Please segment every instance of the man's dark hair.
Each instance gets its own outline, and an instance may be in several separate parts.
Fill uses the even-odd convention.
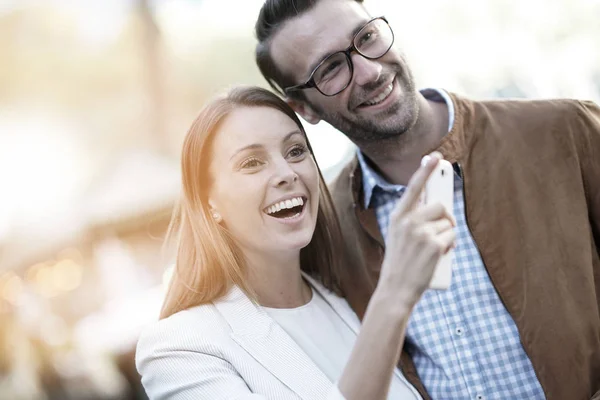
[[[311,9],[320,0],[266,0],[260,11],[255,27],[255,31],[258,42],[255,55],[258,67],[264,77],[274,90],[283,95],[283,89],[296,84],[291,77],[283,73],[275,64],[272,57],[270,47],[272,38],[283,24],[288,20],[294,17],[298,16]],[[303,96],[302,91],[294,92],[295,96]],[[363,0],[353,0],[362,4]]]

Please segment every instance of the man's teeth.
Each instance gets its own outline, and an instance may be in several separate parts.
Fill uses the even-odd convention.
[[[304,201],[301,197],[297,197],[292,199],[282,201],[272,205],[267,208],[266,211],[268,214],[272,214],[279,211],[283,209],[291,209],[291,208],[304,205]]]
[[[391,82],[382,93],[373,99],[364,103],[365,105],[370,106],[375,105],[381,102],[387,98],[392,91],[393,89],[393,82]]]

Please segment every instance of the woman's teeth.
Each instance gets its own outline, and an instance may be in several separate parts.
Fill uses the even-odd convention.
[[[369,101],[362,103],[367,106],[372,106],[380,103],[387,98],[392,91],[393,89],[393,82],[391,82],[382,93],[373,99]]]
[[[277,212],[285,209],[289,209],[300,206],[304,206],[304,201],[301,196],[296,198],[290,199],[276,203],[270,206],[266,209],[267,214],[273,214]]]

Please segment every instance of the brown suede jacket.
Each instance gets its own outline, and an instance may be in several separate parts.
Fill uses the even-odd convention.
[[[548,400],[579,400],[600,399],[600,110],[594,103],[565,100],[541,101],[473,101],[451,94],[455,110],[454,126],[438,149],[450,162],[458,162],[462,170],[467,222],[491,279],[505,306],[517,325],[521,340]],[[345,237],[350,262],[342,280],[343,291],[351,306],[361,319],[377,282],[384,252],[384,244],[373,209],[364,209],[361,170],[355,157],[342,171],[330,187]],[[400,366],[408,380],[419,390],[425,399],[429,398],[407,353],[403,351]]]

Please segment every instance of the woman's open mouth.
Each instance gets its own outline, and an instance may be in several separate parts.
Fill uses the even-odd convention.
[[[299,196],[289,199],[285,200],[275,203],[263,210],[266,214],[275,218],[282,219],[293,219],[301,215],[307,200],[304,196]]]

